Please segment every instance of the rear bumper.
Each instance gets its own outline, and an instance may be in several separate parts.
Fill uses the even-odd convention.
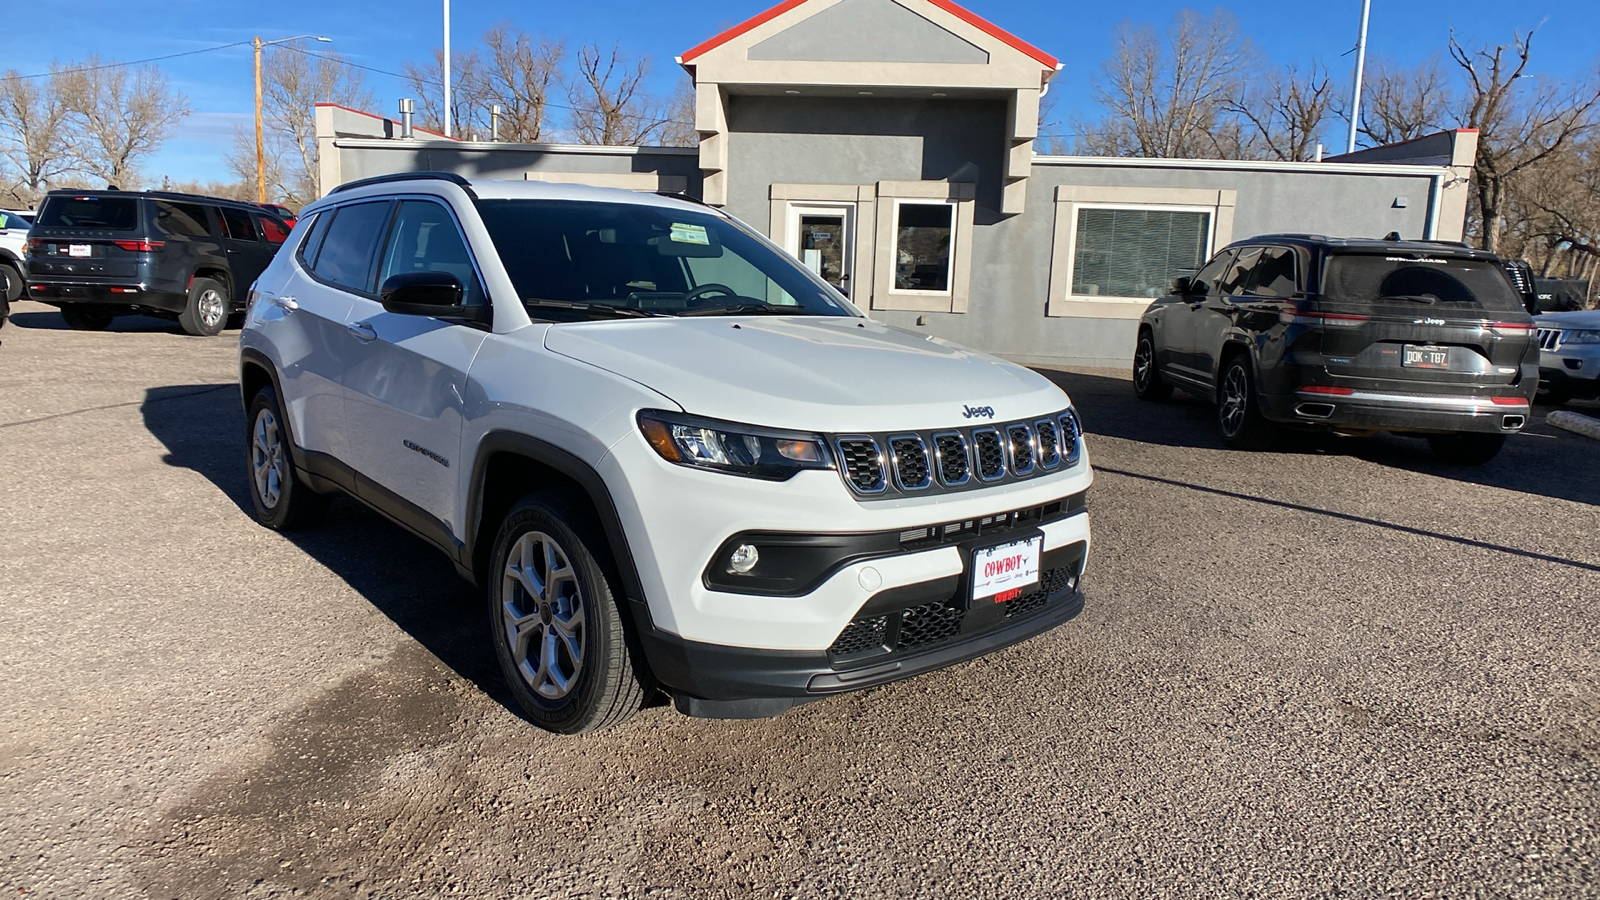
[[[186,295],[153,290],[135,281],[92,281],[30,276],[27,283],[27,295],[30,299],[58,305],[65,303],[88,303],[133,306],[180,313],[188,302]]]
[[[1529,399],[1523,394],[1475,394],[1461,395],[1415,394],[1358,390],[1348,394],[1328,394],[1301,390],[1290,394],[1261,398],[1264,415],[1274,421],[1307,425],[1379,431],[1514,433],[1526,426],[1531,406]]]
[[[775,715],[797,705],[832,695],[865,689],[944,668],[1000,650],[1052,629],[1074,618],[1085,605],[1080,583],[1087,553],[1087,542],[1047,551],[1041,562],[1041,583],[1033,592],[1005,603],[965,603],[963,580],[953,576],[881,592],[867,604],[828,651],[785,651],[735,647],[686,640],[653,628],[641,629],[643,649],[656,678],[673,692],[679,709],[691,715],[718,718],[749,718]]]

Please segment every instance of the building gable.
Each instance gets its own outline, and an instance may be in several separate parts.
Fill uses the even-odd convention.
[[[748,48],[748,60],[793,60],[859,62],[928,63],[987,65],[990,53],[892,0],[844,0]]]

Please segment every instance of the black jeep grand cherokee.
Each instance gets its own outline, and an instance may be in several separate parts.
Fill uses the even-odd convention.
[[[1265,449],[1283,426],[1315,427],[1358,436],[1385,431],[1425,434],[1441,460],[1478,465],[1495,457],[1508,435],[1525,427],[1540,373],[1533,323],[1498,257],[1454,243],[1332,238],[1313,235],[1282,234],[1257,237],[1228,246],[1192,277],[1177,278],[1172,294],[1152,302],[1140,321],[1133,373],[1136,392],[1145,400],[1163,400],[1177,387],[1217,403],[1222,437],[1231,447]]]

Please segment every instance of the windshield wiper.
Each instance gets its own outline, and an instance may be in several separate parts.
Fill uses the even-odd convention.
[[[1440,302],[1438,297],[1433,295],[1386,295],[1376,298],[1380,301],[1390,300],[1421,303],[1432,305],[1436,304]]]
[[[570,310],[614,318],[648,318],[661,317],[662,314],[639,309],[581,302],[537,299],[523,299],[524,305],[533,308],[540,308]]]
[[[679,314],[684,317],[722,315],[764,314],[769,315],[811,315],[811,313],[799,307],[776,306],[763,303],[742,303],[722,306],[707,307],[686,311]]]

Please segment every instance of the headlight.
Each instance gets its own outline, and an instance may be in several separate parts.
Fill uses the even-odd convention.
[[[651,447],[663,458],[673,463],[772,481],[785,481],[802,469],[833,469],[834,463],[820,435],[770,429],[647,409],[637,415],[640,430]]]
[[[1600,344],[1600,330],[1579,330],[1566,332],[1561,343],[1562,345],[1577,344]]]

